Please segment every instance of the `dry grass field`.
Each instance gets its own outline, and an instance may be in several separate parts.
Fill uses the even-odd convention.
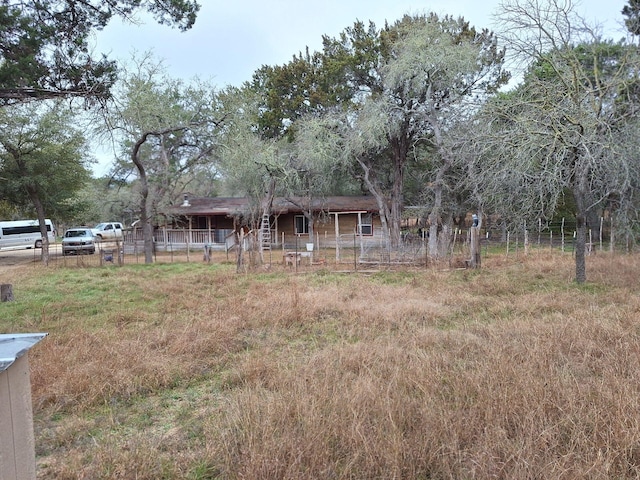
[[[574,284],[572,256],[546,252],[508,258],[502,255],[484,257],[482,270],[412,270],[369,273],[335,273],[329,267],[295,273],[282,269],[236,275],[234,263],[159,263],[83,269],[30,267],[11,271],[3,281],[13,283],[15,301],[0,305],[0,332],[49,332],[30,352],[38,479],[517,479],[628,479],[640,477],[640,257],[599,253],[588,258],[588,284]]]

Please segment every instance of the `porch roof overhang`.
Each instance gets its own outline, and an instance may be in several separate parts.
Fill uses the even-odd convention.
[[[182,204],[177,204],[169,208],[168,212],[173,215],[188,216],[241,216],[249,211],[250,203],[247,197],[199,197],[186,199]],[[378,207],[374,197],[370,196],[333,196],[321,198],[315,198],[311,200],[311,209],[315,212],[325,211],[331,213],[359,213],[378,212]],[[308,198],[302,197],[276,197],[273,202],[271,211],[275,216],[289,213],[301,213],[309,209]]]
[[[243,197],[198,197],[194,198],[185,198],[184,203],[172,205],[168,210],[170,214],[182,216],[239,216],[248,210],[249,206],[248,198]]]

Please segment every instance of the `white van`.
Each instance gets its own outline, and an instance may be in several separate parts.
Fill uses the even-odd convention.
[[[117,222],[104,222],[95,226],[92,230],[93,235],[99,240],[123,239],[123,227],[121,223]]]
[[[41,248],[43,241],[38,220],[16,220],[14,221],[0,221],[0,248],[6,247]],[[50,219],[46,219],[45,221],[49,243],[55,243],[55,227]]]

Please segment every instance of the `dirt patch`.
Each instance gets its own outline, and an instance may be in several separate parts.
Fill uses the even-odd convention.
[[[34,254],[32,250],[0,250],[0,277],[17,269],[23,268],[40,262],[40,253]]]

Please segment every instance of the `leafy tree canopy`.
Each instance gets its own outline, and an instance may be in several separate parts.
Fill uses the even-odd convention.
[[[24,212],[36,211],[40,206],[48,216],[65,219],[73,217],[68,200],[90,180],[88,165],[90,161],[85,137],[75,126],[74,118],[68,110],[58,105],[44,107],[40,104],[36,104],[16,106],[0,110],[0,127],[5,133],[0,138],[0,196],[7,200],[10,204]]]
[[[93,58],[88,47],[88,40],[92,32],[104,28],[115,15],[134,22],[134,15],[139,11],[149,11],[159,23],[174,26],[184,31],[193,26],[200,5],[194,0],[34,0],[27,1],[13,0],[0,0],[0,107],[24,101],[74,96],[95,100],[107,98],[116,75],[116,64],[105,57]]]
[[[624,6],[621,12],[626,17],[625,24],[630,32],[635,35],[640,35],[640,0],[629,0],[627,5]]]

